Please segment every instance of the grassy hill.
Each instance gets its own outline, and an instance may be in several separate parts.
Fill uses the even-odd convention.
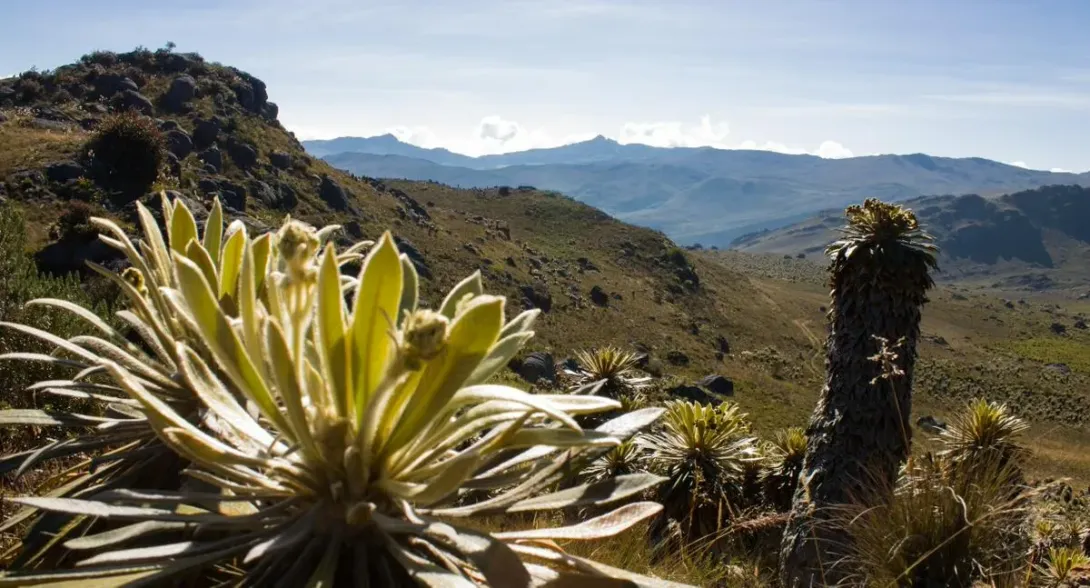
[[[56,258],[86,253],[83,238],[51,230],[63,213],[81,205],[130,223],[132,196],[112,191],[96,173],[86,145],[108,113],[135,103],[178,143],[180,132],[200,146],[168,162],[152,189],[174,190],[195,204],[206,205],[215,194],[231,207],[229,214],[255,226],[273,226],[287,214],[316,223],[341,222],[350,238],[373,237],[389,227],[422,271],[422,294],[429,303],[474,269],[482,272],[487,290],[508,295],[510,315],[527,305],[545,309],[529,351],[551,351],[559,361],[581,348],[612,344],[644,351],[661,390],[717,373],[734,380],[735,399],[751,416],[759,432],[804,423],[813,408],[821,383],[826,293],[820,267],[775,269],[782,257],[765,258],[730,252],[686,252],[657,231],[625,224],[588,205],[552,192],[517,188],[459,189],[431,182],[376,180],[352,176],[308,155],[298,141],[276,121],[276,107],[268,100],[264,84],[249,74],[190,55],[139,51],[125,54],[96,53],[71,66],[0,81],[0,177],[5,205],[18,207],[26,214],[33,251],[54,247],[47,269],[65,266]],[[1087,423],[1090,418],[1090,334],[1073,326],[1090,308],[1069,305],[1059,309],[1035,300],[1009,308],[997,298],[941,287],[926,310],[916,413],[940,416],[977,394],[1008,401],[1034,424],[1037,475],[1071,475],[1090,482]],[[169,96],[185,75],[193,80],[196,90],[189,99],[175,105]],[[1067,327],[1063,335],[1051,331],[1053,321]],[[1065,361],[1066,369],[1044,364]]]
[[[681,244],[723,245],[744,233],[795,223],[822,209],[841,206],[870,197],[899,200],[932,194],[1008,192],[1058,183],[1090,184],[1090,176],[1030,170],[979,158],[942,158],[923,154],[885,155],[835,159],[757,151],[704,148],[658,148],[636,144],[621,144],[602,137],[566,146],[471,158],[441,149],[421,149],[388,135],[369,138],[344,138],[304,143],[312,153],[349,172],[375,177],[430,180],[463,187],[477,187],[530,185],[563,192],[630,223],[659,229]]]
[[[905,204],[915,210],[941,247],[943,271],[938,279],[1002,290],[1020,291],[1065,290],[1080,296],[1090,289],[1087,278],[1090,273],[1090,235],[1083,220],[1090,217],[1090,189],[1074,185],[1054,185],[988,198],[975,195],[927,197],[910,200]],[[742,251],[819,257],[826,245],[836,238],[842,215],[839,210],[828,210],[803,222],[780,229],[749,234],[734,241],[732,247]]]

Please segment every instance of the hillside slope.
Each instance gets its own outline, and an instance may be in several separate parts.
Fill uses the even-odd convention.
[[[940,245],[943,271],[939,279],[981,284],[997,288],[1033,290],[1071,289],[1080,294],[1090,291],[1090,230],[1085,222],[1090,216],[1090,187],[1055,185],[989,198],[973,195],[918,198],[907,202]],[[825,246],[836,238],[842,215],[839,210],[828,210],[803,222],[773,231],[753,233],[735,240],[731,246],[737,250],[766,253],[820,255]]]
[[[603,137],[560,147],[472,158],[440,149],[420,149],[388,135],[364,139],[348,138],[303,143],[337,167],[366,176],[436,181],[462,187],[481,187],[530,185],[563,192],[626,221],[660,230],[682,244],[725,245],[739,234],[796,223],[814,212],[871,197],[897,201],[923,195],[977,192],[988,194],[1032,188],[1055,183],[1090,184],[1090,175],[1029,170],[979,158],[952,159],[925,155],[885,155],[837,159],[759,151],[700,148],[658,148],[635,144],[621,144]]]
[[[734,398],[750,413],[760,432],[803,423],[813,408],[821,382],[826,294],[818,268],[811,279],[791,281],[746,263],[732,263],[708,253],[683,252],[661,233],[623,223],[592,207],[557,194],[530,189],[458,189],[430,182],[376,180],[351,176],[305,153],[300,143],[279,124],[263,83],[249,74],[190,55],[134,52],[125,54],[94,53],[72,66],[0,81],[0,182],[4,201],[25,211],[36,249],[53,252],[40,257],[43,268],[55,272],[74,268],[87,258],[110,260],[88,237],[50,230],[60,215],[86,202],[97,212],[130,222],[132,203],[104,189],[87,160],[86,143],[107,112],[136,105],[166,130],[179,155],[168,163],[155,188],[171,190],[202,207],[216,194],[229,206],[229,214],[256,227],[274,227],[287,214],[318,224],[343,223],[347,240],[372,237],[389,228],[421,270],[423,299],[431,303],[470,272],[481,270],[487,290],[507,295],[510,314],[534,305],[544,311],[529,351],[550,351],[558,361],[580,348],[612,344],[648,353],[647,370],[668,376],[657,383],[661,390],[719,373],[733,381]],[[1036,465],[1041,473],[1090,472],[1083,448],[1090,440],[1090,367],[1077,359],[1090,350],[1090,335],[1074,326],[1084,308],[1059,310],[1034,303],[1010,310],[996,299],[942,289],[925,311],[922,373],[915,412],[942,414],[977,393],[1010,401],[1038,427],[1037,445],[1047,451]],[[172,87],[189,86],[188,75],[196,91],[180,103],[169,97]],[[1052,335],[1050,322],[1064,323],[1066,335]],[[1062,370],[1044,367],[1058,360],[1070,364]],[[1048,359],[1052,349],[1062,350],[1064,359]],[[183,136],[199,146],[185,152]]]

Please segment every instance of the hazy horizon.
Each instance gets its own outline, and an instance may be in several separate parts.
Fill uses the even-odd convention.
[[[303,139],[392,134],[409,143],[475,155],[557,146],[601,135],[626,143],[759,149],[833,157],[918,152],[951,157],[981,157],[1036,169],[1084,171],[1090,168],[1090,71],[1083,58],[1090,46],[1083,30],[1090,4],[1074,0],[1050,0],[1034,3],[923,0],[913,3],[785,0],[765,2],[570,0],[467,0],[456,5],[412,0],[386,5],[344,0],[317,0],[303,5],[287,0],[199,0],[165,8],[138,0],[112,0],[107,6],[67,0],[9,5],[0,26],[0,73],[56,67],[96,49],[124,51],[140,44],[155,49],[172,40],[180,51],[197,51],[207,58],[245,70],[268,82],[270,97],[279,104],[283,124]]]

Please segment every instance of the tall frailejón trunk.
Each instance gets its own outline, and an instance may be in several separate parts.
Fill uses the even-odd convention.
[[[851,538],[835,517],[838,505],[884,501],[910,451],[911,386],[922,306],[932,282],[929,272],[935,268],[937,251],[911,211],[870,198],[861,206],[848,207],[845,235],[826,250],[831,259],[831,331],[827,340],[826,381],[807,431],[807,451],[781,549],[781,579],[787,587],[834,586],[851,571],[842,557]]]

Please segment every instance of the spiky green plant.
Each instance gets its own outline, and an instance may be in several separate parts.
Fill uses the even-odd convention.
[[[840,239],[829,246],[831,287],[830,330],[826,347],[826,382],[807,430],[808,449],[781,550],[781,581],[785,586],[835,584],[839,580],[826,574],[823,563],[836,558],[825,549],[845,542],[844,534],[821,521],[833,506],[863,497],[881,500],[880,490],[889,492],[911,450],[911,396],[922,307],[933,284],[930,273],[936,266],[937,249],[909,209],[869,198],[861,205],[846,208],[847,224]]]
[[[751,435],[746,416],[736,404],[725,402],[716,407],[688,401],[671,401],[659,429],[640,439],[649,452],[652,470],[665,476],[669,481],[659,489],[665,515],[660,521],[677,520],[690,540],[700,539],[721,531],[724,523],[738,515],[742,504],[744,476],[748,463],[759,459],[755,439]]]
[[[33,307],[51,307],[69,313],[86,322],[94,334],[64,339],[43,330],[6,322],[2,326],[39,339],[57,349],[52,355],[17,352],[5,354],[1,359],[35,361],[72,370],[75,374],[70,380],[48,380],[31,385],[28,391],[84,400],[94,414],[25,409],[0,411],[1,426],[39,426],[68,428],[72,433],[29,450],[0,457],[0,475],[13,471],[16,477],[42,465],[44,461],[82,457],[75,467],[65,467],[60,475],[44,482],[54,497],[84,496],[123,484],[131,487],[177,489],[185,462],[159,442],[139,402],[104,374],[111,363],[123,366],[144,388],[189,421],[210,429],[224,426],[215,415],[203,410],[197,397],[184,381],[177,342],[186,342],[188,350],[207,361],[212,357],[209,346],[168,300],[169,292],[177,288],[176,259],[185,258],[198,266],[214,291],[217,307],[234,321],[238,314],[237,293],[243,271],[263,297],[267,275],[283,264],[273,245],[278,236],[269,232],[253,240],[239,220],[226,227],[219,199],[214,200],[202,234],[193,215],[183,202],[159,195],[166,232],[164,236],[151,212],[141,203],[136,203],[144,240],[134,244],[117,224],[102,218],[90,219],[104,242],[123,253],[132,265],[118,274],[92,262],[90,267],[117,285],[125,297],[126,307],[116,317],[132,334],[115,329],[92,312],[67,300],[39,299],[27,303]],[[78,513],[74,518],[54,515],[39,518],[13,565],[24,567],[44,563],[45,556],[69,534],[81,531],[94,518]],[[0,526],[1,533],[37,515],[35,508],[25,508]],[[361,256],[349,250],[337,259],[344,264]],[[324,228],[316,237],[324,238],[338,227]]]
[[[798,482],[806,449],[806,436],[802,427],[789,427],[775,432],[773,439],[765,444],[763,448],[766,459],[765,467],[762,477],[762,486],[765,500],[775,511],[784,512],[790,509],[792,497]]]
[[[94,359],[164,446],[188,461],[187,483],[176,490],[110,489],[79,497],[24,497],[19,503],[64,515],[92,515],[121,526],[65,542],[66,547],[89,554],[74,570],[8,572],[0,577],[0,586],[106,578],[116,582],[158,584],[231,566],[239,583],[250,585],[347,585],[522,586],[625,579],[642,586],[657,582],[567,554],[549,540],[585,540],[613,535],[661,511],[659,504],[639,501],[571,527],[485,534],[455,523],[458,518],[610,504],[649,489],[664,479],[650,474],[635,474],[540,496],[541,492],[659,418],[661,408],[631,413],[593,430],[582,430],[572,416],[616,409],[619,403],[594,395],[531,395],[510,387],[485,384],[532,337],[533,310],[504,323],[504,298],[484,295],[479,273],[456,285],[437,311],[417,308],[416,272],[386,233],[364,260],[358,281],[340,275],[341,258],[332,243],[319,253],[319,235],[308,226],[289,220],[276,236],[275,255],[283,262],[265,276],[252,250],[243,247],[230,313],[206,258],[197,251],[195,230],[170,251],[170,283],[155,293],[189,336],[171,341],[167,353],[176,360],[176,384],[199,401],[200,422],[164,397],[140,356],[130,363],[107,356]],[[466,490],[505,488],[499,495],[474,504],[456,504]]]
[[[612,346],[608,346],[591,350],[580,350],[575,353],[576,358],[580,365],[580,369],[576,374],[577,385],[600,381],[606,382],[600,392],[614,398],[624,394],[635,392],[647,384],[651,378],[637,376],[635,372],[638,357],[636,353],[622,350]]]
[[[1090,576],[1090,559],[1082,552],[1081,548],[1071,547],[1054,547],[1049,549],[1048,554],[1043,563],[1036,567],[1035,585],[1051,588],[1074,585],[1077,575],[1079,580],[1086,581]],[[1078,585],[1083,585],[1081,581]]]
[[[588,465],[582,472],[582,477],[589,482],[598,482],[606,480],[622,475],[637,473],[645,471],[647,457],[643,448],[634,440],[630,439],[611,449],[602,456]]]
[[[1027,453],[1025,448],[1019,444],[1019,437],[1029,428],[1023,420],[1011,413],[1005,404],[992,402],[982,399],[977,399],[969,404],[953,418],[941,436],[945,448],[942,453],[953,467],[974,468],[978,464],[997,459],[1002,463],[1009,463],[1016,467],[1020,466]]]
[[[829,577],[840,577],[847,586],[946,586],[967,588],[982,580],[988,585],[1008,585],[1021,575],[1031,543],[1023,531],[1030,513],[1031,499],[1027,492],[1012,497],[1009,489],[1018,479],[1018,471],[994,459],[982,464],[972,475],[951,477],[942,458],[907,468],[891,495],[878,500],[861,497],[849,504],[833,506],[829,523],[847,531],[847,542],[830,551],[842,554],[838,559],[825,562],[825,570]]]

